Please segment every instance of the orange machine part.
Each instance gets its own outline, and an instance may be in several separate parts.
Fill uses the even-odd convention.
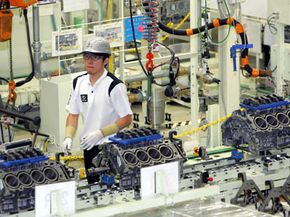
[[[9,81],[9,87],[8,100],[10,103],[14,103],[16,99],[17,95],[15,91],[15,89],[16,85],[14,80],[10,80],[12,81]]]
[[[189,36],[193,35],[193,30],[191,29],[186,29],[186,34]]]
[[[10,10],[6,9],[2,9],[1,11],[0,9],[0,40],[1,42],[6,41],[11,39],[12,27],[12,20],[13,14]]]
[[[150,70],[148,69],[153,70],[154,66],[153,57],[154,59],[154,54],[152,52],[148,52],[146,55],[147,60],[146,65],[146,69],[148,70]]]
[[[259,77],[260,73],[259,69],[253,69],[252,72],[252,77]]]
[[[219,19],[214,19],[213,22],[213,24],[215,28],[220,26],[220,22]]]
[[[39,1],[37,0],[9,0],[11,6],[19,7],[24,8],[28,7],[28,6],[33,4]]]
[[[244,68],[246,64],[247,66],[249,64],[249,60],[248,56],[245,57],[241,59],[241,64],[242,68]]]
[[[245,33],[244,32],[244,28],[239,22],[236,26],[236,30],[237,34]]]

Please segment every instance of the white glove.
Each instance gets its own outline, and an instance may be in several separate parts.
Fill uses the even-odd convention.
[[[65,139],[62,145],[62,152],[64,152],[66,154],[70,154],[71,152],[72,142],[72,138],[69,137],[65,138]]]
[[[81,144],[81,148],[85,150],[91,150],[94,146],[98,145],[97,143],[104,137],[101,131],[102,130],[96,130],[98,131],[94,131],[90,133],[86,136],[82,138]]]

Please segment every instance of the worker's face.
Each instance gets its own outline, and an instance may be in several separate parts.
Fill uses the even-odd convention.
[[[104,71],[105,65],[107,65],[109,61],[109,60],[107,57],[104,61],[102,56],[89,53],[85,53],[83,56],[86,70],[88,73],[89,74],[93,75],[95,74],[102,73]]]

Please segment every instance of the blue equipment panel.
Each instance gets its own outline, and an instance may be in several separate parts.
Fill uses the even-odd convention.
[[[141,40],[142,38],[143,24],[144,20],[144,16],[134,16],[133,19],[135,34],[136,40]],[[125,37],[125,42],[129,42],[134,40],[133,37],[133,35],[131,21],[130,17],[124,19],[124,25],[125,31],[124,29]]]

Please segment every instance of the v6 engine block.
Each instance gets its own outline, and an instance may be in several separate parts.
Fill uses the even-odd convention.
[[[66,167],[65,167],[60,163],[55,161],[51,161],[40,151],[30,147],[20,148],[22,149],[0,152],[0,215],[11,214],[34,209],[35,200],[34,195],[34,188],[38,185],[56,183],[70,180],[70,175]]]
[[[289,146],[290,142],[290,103],[282,98],[275,95],[270,96],[264,96],[259,98],[247,99],[241,105],[244,109],[234,111],[232,115],[222,126],[222,132],[223,144],[229,146],[237,146],[245,144],[248,144],[248,150],[253,153],[256,154],[273,149],[276,149]]]
[[[173,138],[169,139],[164,138],[154,130],[149,128],[139,128],[121,132],[117,136],[112,138],[113,143],[105,145],[99,155],[94,160],[96,167],[102,168],[106,168],[109,173],[120,176],[121,185],[125,186],[136,185],[140,184],[138,175],[141,168],[165,163],[175,161],[179,161],[184,159],[184,154],[181,145],[181,141]],[[131,181],[133,175],[137,180]],[[130,185],[126,182],[132,183]]]

